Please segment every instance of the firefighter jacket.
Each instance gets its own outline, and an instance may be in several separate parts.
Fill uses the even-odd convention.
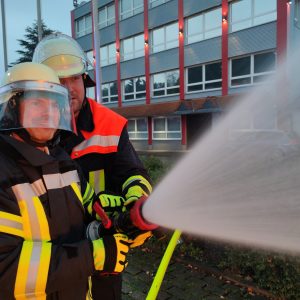
[[[127,120],[104,106],[91,99],[87,98],[81,110],[76,123],[77,126],[78,136],[74,135],[62,141],[62,145],[71,156],[74,159],[78,162],[90,184],[94,189],[96,194],[105,190],[122,195],[126,198],[130,197],[134,190],[129,191],[130,188],[138,188],[140,193],[148,195],[152,190],[149,177],[134,149],[129,139],[128,133],[126,128]]]
[[[85,299],[87,288],[87,280],[94,270],[93,260],[90,242],[85,239],[85,212],[83,206],[84,201],[89,201],[89,197],[82,198],[81,194],[89,194],[88,189],[92,190],[87,183],[80,184],[81,176],[77,170],[76,165],[62,149],[58,147],[51,149],[49,155],[27,144],[5,135],[0,134],[0,164],[1,168],[0,177],[0,300],[21,299],[66,299]]]

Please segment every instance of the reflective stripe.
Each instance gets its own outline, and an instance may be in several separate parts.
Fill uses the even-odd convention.
[[[62,188],[70,185],[74,182],[80,182],[78,174],[79,173],[75,170],[71,171],[70,171],[60,174],[61,173],[44,175],[43,174],[43,178],[45,182],[47,189],[53,189]]]
[[[47,280],[50,261],[51,255],[51,243],[43,242],[24,241],[19,261],[18,270],[16,278],[14,294],[17,300],[30,299],[40,299],[38,300],[46,299],[46,295],[45,292]]]
[[[96,194],[105,190],[105,180],[104,171],[102,168],[101,170],[93,171],[89,172],[89,182],[90,184],[93,188]]]
[[[142,187],[141,185],[147,186],[146,187],[151,194],[152,190],[152,187],[150,183],[149,183],[147,179],[140,175],[134,175],[136,176],[132,176],[126,180],[122,187],[122,191],[124,191],[128,185],[129,186],[132,183],[136,181],[136,185],[138,185]],[[144,192],[146,192],[145,190]]]
[[[79,185],[75,182],[74,182],[70,184],[72,185],[71,186],[73,190],[82,204],[83,204],[83,200]]]
[[[23,238],[24,238],[24,234],[23,230],[22,219],[21,217],[16,215],[0,211],[0,232],[6,233],[22,237]]]
[[[80,151],[92,146],[109,147],[114,146],[118,146],[119,140],[120,137],[115,135],[110,135],[106,136],[100,135],[95,135],[90,138],[84,141],[75,147],[74,147],[72,152]]]
[[[92,197],[94,193],[94,191],[91,187],[89,183],[87,183],[86,189],[84,194],[83,197],[83,204],[85,204],[86,202],[90,202],[89,201]]]

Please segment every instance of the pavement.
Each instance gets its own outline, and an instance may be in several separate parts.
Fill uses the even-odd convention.
[[[179,299],[188,300],[205,300],[226,299],[230,300],[247,299],[256,300],[277,299],[265,291],[240,281],[230,274],[226,274],[193,260],[184,258],[175,253],[171,260],[156,300],[175,300]],[[159,251],[153,251],[145,246],[140,248],[134,249],[128,258],[129,263],[123,277],[123,300],[142,300],[146,298],[163,254],[163,250]]]

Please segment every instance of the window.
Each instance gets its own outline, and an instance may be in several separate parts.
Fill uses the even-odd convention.
[[[191,67],[187,69],[187,93],[191,92],[211,90],[220,89],[222,85],[222,79],[221,62],[211,63],[211,64],[195,66],[196,67]]]
[[[137,14],[143,12],[144,9],[143,4],[144,4],[144,0],[120,0],[120,19],[122,20]]]
[[[231,28],[231,32],[239,31],[240,30],[254,26],[277,20],[277,0],[263,0],[265,1],[257,0],[242,0],[240,1],[233,2],[230,4],[231,20],[230,24]]]
[[[295,25],[297,29],[300,29],[300,1],[298,0],[296,0],[295,3],[294,21]]]
[[[92,50],[87,52],[86,53],[87,58],[91,64],[88,63],[87,70],[92,70],[94,67],[94,59],[93,52]]]
[[[154,74],[153,77],[153,95],[154,97],[170,95],[179,93],[179,72],[180,71],[176,70],[174,71],[170,71],[170,72]]]
[[[158,6],[167,2],[171,0],[150,0],[149,3],[149,8],[152,8]]]
[[[113,82],[102,84],[101,89],[102,87],[102,101],[103,103],[112,102],[117,102],[118,100],[118,94],[117,81]]]
[[[123,85],[123,90],[124,100],[131,100],[144,99],[146,96],[146,81],[145,77],[138,77],[136,78],[128,79],[124,80]]]
[[[100,52],[101,66],[104,66],[116,63],[116,43],[112,43],[112,44],[107,45],[100,48]]]
[[[140,57],[144,55],[144,35],[142,34],[134,37],[128,38],[123,40],[121,44],[122,55],[122,59],[123,61],[128,60],[135,58]]]
[[[95,99],[95,87],[89,87],[91,88],[87,88],[86,91],[86,96],[90,98]]]
[[[78,38],[82,36],[86,35],[92,32],[92,19],[91,14],[84,16],[76,20],[75,19],[75,23],[76,37]]]
[[[115,23],[115,5],[113,4],[114,5],[105,6],[104,8],[100,9],[98,13],[99,25],[99,29],[100,29],[113,24]]]
[[[140,118],[136,119],[132,119],[128,120],[128,123],[127,127],[129,136],[130,139],[141,140],[147,140],[148,138],[148,123],[146,118]]]
[[[181,118],[177,116],[173,117],[166,117],[168,118],[163,117],[159,117],[153,118],[153,139],[156,140],[181,140],[182,137],[181,132]]]
[[[239,58],[231,59],[231,69],[230,82],[232,87],[236,86],[249,85],[255,84],[260,82],[264,80],[270,74],[274,73],[275,69],[276,58],[274,52],[270,52],[266,53],[261,53]]]
[[[221,26],[222,12],[220,7],[216,9],[212,10],[202,14],[191,17],[186,20],[186,43],[188,44],[215,37],[220,36],[222,32]]]
[[[178,33],[179,35],[178,23],[172,23],[172,24],[156,29],[152,31],[152,51],[153,53],[163,51],[171,48],[178,47]]]

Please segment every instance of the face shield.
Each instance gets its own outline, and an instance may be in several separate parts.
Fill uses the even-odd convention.
[[[75,132],[74,121],[73,115],[70,106],[69,95],[66,88],[59,84],[42,81],[35,81],[26,80],[22,81],[17,81],[0,87],[0,131],[13,130],[24,128],[47,128],[64,130]]]

